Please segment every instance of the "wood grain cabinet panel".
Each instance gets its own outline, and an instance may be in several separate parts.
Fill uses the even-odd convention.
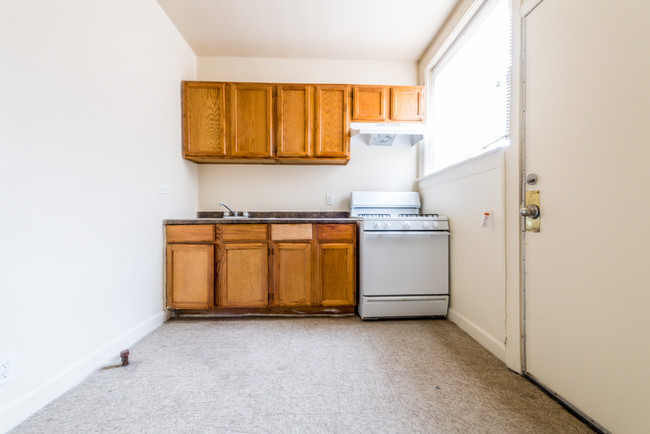
[[[268,245],[264,243],[224,243],[221,247],[221,255],[218,268],[219,284],[217,295],[217,307],[266,307],[268,303]]]
[[[168,243],[185,242],[205,242],[214,241],[215,237],[215,229],[214,225],[168,225],[166,228],[166,240]]]
[[[312,240],[312,224],[273,224],[271,227],[271,240]]]
[[[355,224],[319,224],[317,227],[317,239],[320,241],[345,241],[354,242],[356,238],[356,232],[357,228]]]
[[[183,154],[184,158],[195,157],[226,157],[226,122],[225,99],[225,84],[210,82],[182,82],[183,129]]]
[[[276,242],[273,247],[273,274],[274,278],[271,302],[271,306],[310,306],[313,282],[312,281],[312,244],[304,242]]]
[[[396,121],[424,121],[423,87],[405,87],[395,87],[391,88],[390,105],[390,119]]]
[[[166,275],[167,291],[167,307],[175,309],[207,309],[211,307],[214,282],[214,245],[177,244],[167,244],[167,271]]]
[[[230,157],[249,158],[267,158],[273,156],[273,86],[269,84],[239,83],[229,83],[228,111],[230,115],[229,134],[231,147],[229,153]]]
[[[320,288],[321,305],[326,306],[334,306],[355,305],[356,297],[356,273],[355,275],[356,264],[355,249],[353,243],[326,243],[318,245],[319,284]]]
[[[313,85],[278,85],[277,90],[277,157],[310,157],[313,153]]]
[[[356,306],[356,263],[356,238],[357,228],[356,224],[318,224],[315,229],[317,240],[318,294],[321,306]]]
[[[352,98],[353,102],[352,119],[358,121],[374,121],[381,122],[386,120],[388,116],[388,111],[389,87],[360,86],[356,86],[351,89],[353,93]]]
[[[268,225],[264,224],[225,224],[223,225],[218,225],[219,238],[225,241],[258,240],[259,241],[268,239]]]
[[[316,122],[316,132],[314,156],[319,157],[342,158],[349,158],[349,142],[350,138],[349,129],[350,110],[349,103],[350,86],[346,85],[315,85],[315,92]]]

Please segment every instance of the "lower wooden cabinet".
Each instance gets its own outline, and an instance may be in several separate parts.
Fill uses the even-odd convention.
[[[167,281],[168,306],[177,309],[208,309],[212,303],[212,296],[214,285],[213,275],[214,267],[214,247],[210,245],[170,244],[167,248]]]
[[[319,283],[321,298],[321,303],[323,306],[355,304],[355,291],[353,291],[355,279],[355,265],[356,261],[354,253],[354,246],[349,243],[326,243],[318,246]]]
[[[320,297],[320,304],[324,306],[356,305],[356,225],[320,224],[316,226],[317,240],[317,260],[319,273],[318,290]]]
[[[166,260],[167,306],[171,310],[242,313],[331,313],[333,308],[342,313],[353,313],[356,302],[356,224],[225,224],[221,225],[167,225],[167,256]]]
[[[219,282],[216,303],[219,307],[266,307],[268,303],[268,248],[266,243],[227,243],[222,246],[218,269],[218,278]]]
[[[214,225],[188,225],[186,226],[167,226],[166,270],[166,285],[167,307],[175,309],[209,309],[213,304],[215,263],[214,258]]]
[[[272,306],[307,306],[312,305],[312,243],[302,242],[293,243],[287,242],[274,243],[273,250],[273,291],[270,296]]]

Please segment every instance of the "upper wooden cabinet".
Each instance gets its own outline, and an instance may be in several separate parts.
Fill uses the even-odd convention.
[[[350,87],[345,85],[193,82],[183,82],[183,158],[200,163],[341,164],[349,162],[349,127],[350,107],[349,103]]]
[[[350,87],[347,85],[316,85],[315,90],[316,120],[316,136],[314,157],[321,157],[349,158],[349,142],[350,138],[349,129],[349,124],[350,114],[349,103]]]
[[[352,120],[385,121],[388,117],[388,101],[390,89],[387,87],[361,86],[355,86],[353,89],[353,101]]]
[[[391,121],[402,122],[406,121],[413,122],[419,122],[424,120],[423,97],[423,87],[417,86],[398,86],[394,87],[382,86],[354,86],[352,90],[353,94],[353,103],[352,120],[357,121],[382,122]]]
[[[313,156],[313,85],[279,85],[277,89],[277,157],[304,158]]]
[[[225,84],[209,82],[183,82],[182,95],[183,119],[183,155],[186,159],[226,157],[226,133]]]
[[[349,85],[277,85],[277,161],[281,164],[346,164],[349,160]]]
[[[390,116],[392,121],[424,121],[423,93],[423,87],[393,87],[391,89]]]
[[[228,126],[231,149],[228,155],[235,158],[268,158],[273,156],[273,86],[269,84],[249,84],[229,83],[229,95],[227,108],[230,115],[230,121]]]

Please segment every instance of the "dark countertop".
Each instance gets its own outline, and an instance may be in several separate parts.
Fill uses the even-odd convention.
[[[349,212],[345,211],[323,212],[267,212],[251,211],[248,218],[224,218],[224,213],[216,211],[198,211],[197,218],[179,219],[167,219],[162,221],[164,225],[182,225],[203,224],[242,224],[297,223],[318,223],[331,224],[354,223],[361,221],[361,218],[353,217],[349,217]]]

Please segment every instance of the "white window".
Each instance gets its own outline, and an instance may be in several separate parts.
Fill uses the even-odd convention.
[[[430,70],[428,96],[430,103],[429,124],[425,154],[425,174],[433,172],[493,149],[509,145],[510,78],[512,61],[512,21],[509,0],[488,0],[479,10],[462,32]]]

